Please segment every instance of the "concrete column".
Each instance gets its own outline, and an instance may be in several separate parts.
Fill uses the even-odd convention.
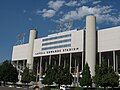
[[[39,80],[38,84],[41,89],[43,87],[42,82],[43,78],[42,80],[42,55],[40,58],[40,64],[39,62],[40,66],[40,70],[39,75]]]
[[[25,68],[25,60],[23,60],[23,71]]]
[[[84,63],[84,50],[82,53],[82,69],[83,71]]]
[[[33,69],[33,54],[34,44],[34,40],[36,37],[36,30],[30,30],[29,40],[28,49],[27,63],[27,67],[31,70]]]
[[[115,57],[116,57],[115,55],[115,51],[113,51],[113,67],[115,72],[116,70],[116,64],[115,66],[116,62],[115,64],[116,61]]]
[[[71,69],[72,57],[72,53],[70,53],[70,72],[71,74]]]
[[[20,59],[18,66],[18,67],[21,71],[22,65],[21,64],[21,60]]]
[[[42,55],[40,58],[40,77],[42,77]]]
[[[110,65],[110,61],[108,57],[108,68]]]
[[[101,65],[101,60],[102,62],[101,57],[101,52],[99,52],[99,65]]]
[[[16,69],[17,68],[18,70],[19,66],[19,61],[17,61]]]
[[[116,72],[118,72],[118,55],[116,53]]]
[[[66,65],[66,60],[64,60],[64,69]]]
[[[79,84],[79,63],[77,66],[77,87]]]
[[[36,82],[38,82],[38,81],[39,69],[38,71],[39,67],[38,69],[39,63],[38,61],[37,63],[37,71],[36,78]]]
[[[61,63],[61,54],[59,54],[59,67]]]
[[[90,68],[91,76],[94,76],[95,74],[95,67],[96,61],[95,63],[96,59],[96,27],[95,22],[96,24],[96,20],[95,16],[91,15],[90,15],[86,17],[86,40],[85,45],[86,43],[85,48],[86,51],[85,52],[86,57],[85,55],[85,59],[88,64]]]
[[[49,65],[51,65],[51,54],[49,57]]]
[[[57,61],[55,59],[54,61],[54,65],[56,66],[57,65]]]
[[[45,72],[47,69],[47,61],[45,61]]]
[[[75,58],[75,71],[77,68],[77,63]]]

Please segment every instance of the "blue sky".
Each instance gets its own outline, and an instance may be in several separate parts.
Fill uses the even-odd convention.
[[[79,28],[84,28],[85,26],[85,16],[91,14],[95,15],[97,18],[97,29],[100,29],[110,27],[120,26],[120,0],[0,0],[0,46],[0,62],[1,62],[7,59],[11,60],[12,50],[12,46],[16,44],[17,40],[17,37],[19,33],[25,33],[25,42],[28,42],[28,34],[30,29],[35,28],[37,29],[39,37],[42,37],[52,33],[63,31],[70,29]]]

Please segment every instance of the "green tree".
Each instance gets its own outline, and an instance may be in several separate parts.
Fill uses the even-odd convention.
[[[82,78],[80,80],[80,84],[83,88],[83,86],[88,86],[86,87],[91,86],[92,86],[92,81],[90,72],[88,64],[86,63],[83,69],[82,76]]]
[[[55,78],[54,82],[60,86],[63,82],[63,75],[62,77],[63,73],[63,68],[61,66],[57,66],[55,67],[54,68],[54,69],[56,73],[54,76],[55,76]]]
[[[73,80],[73,76],[72,75],[69,71],[69,67],[67,66],[63,69],[62,73],[63,72],[62,76],[61,74],[63,82],[62,84],[67,85],[71,85]]]
[[[117,87],[119,84],[119,77],[114,71],[112,67],[108,67],[108,73],[107,78],[109,85],[109,86],[113,88],[113,87]]]
[[[55,72],[57,72],[55,75],[55,83],[59,85],[59,86],[64,84],[65,85],[71,85],[73,80],[73,77],[71,73],[70,75],[69,68],[67,66],[64,68],[60,66],[59,66],[55,68]]]
[[[94,75],[93,80],[97,87],[101,85],[101,78],[102,74],[101,71],[101,67],[98,66],[100,65],[96,65],[95,68],[95,77]]]
[[[31,74],[33,73],[28,71],[30,70],[26,67],[23,72],[22,75],[21,82],[24,83],[30,83],[31,81],[35,81],[35,78],[33,74]]]
[[[6,82],[10,82],[14,83],[18,81],[18,73],[16,68],[14,67],[13,66],[10,62],[11,61],[4,61],[0,66],[0,80],[4,82],[4,86]]]
[[[64,68],[60,66],[56,66],[52,67],[48,67],[50,68],[48,69],[43,80],[43,83],[46,84],[50,85],[53,84],[54,81],[57,85],[58,83],[58,87],[59,86],[63,84],[67,85],[70,84],[68,85],[72,84],[73,78],[73,76],[69,73],[69,69],[67,68],[68,67]]]
[[[105,61],[103,62],[102,63],[100,66],[96,66],[95,71],[95,77],[94,75],[93,80],[96,85],[96,86],[100,86],[104,87],[104,88],[108,86],[108,79],[107,81],[108,77],[108,67],[106,62]]]
[[[95,71],[95,76],[93,78],[94,81],[97,86],[101,86],[105,88],[108,86],[113,87],[117,87],[119,84],[119,77],[114,71],[112,67],[108,67],[106,63],[107,62],[102,62],[101,66],[96,66]]]
[[[49,85],[53,84],[55,77],[54,78],[55,73],[54,69],[50,66],[48,66],[48,68],[45,73],[46,74],[42,82],[44,84],[48,84]]]
[[[108,70],[109,75],[108,78],[109,76],[108,83],[109,81],[109,86],[116,87],[119,85],[119,78],[118,74],[115,73],[112,67],[109,67]]]

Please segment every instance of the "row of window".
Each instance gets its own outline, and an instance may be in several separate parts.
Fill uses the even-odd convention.
[[[42,46],[50,45],[55,44],[67,42],[70,42],[72,40],[70,39],[66,39],[64,40],[55,41],[53,42],[43,43]]]
[[[58,36],[49,38],[43,39],[41,40],[44,41],[45,41],[57,39],[68,37],[71,37],[71,34],[65,34],[67,35]]]
[[[71,47],[71,44],[63,44],[65,45],[60,45],[49,47],[42,48],[42,50],[46,50],[59,48],[70,47]]]

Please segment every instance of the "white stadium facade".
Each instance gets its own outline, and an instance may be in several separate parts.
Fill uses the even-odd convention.
[[[33,70],[36,68],[38,68],[38,73],[39,71],[40,75],[43,75],[45,70],[47,70],[48,66],[51,65],[57,65],[65,67],[67,64],[69,67],[70,73],[75,73],[75,71],[77,67],[79,68],[79,72],[81,72],[85,63],[87,62],[90,68],[91,74],[93,77],[95,74],[95,65],[98,64],[100,65],[103,60],[106,60],[108,66],[112,66],[114,70],[115,71],[119,73],[120,73],[120,26],[104,29],[100,30],[96,30],[96,20],[95,16],[90,15],[86,17],[86,27],[85,29],[79,30],[78,29],[61,32],[53,34],[51,34],[45,37],[37,38],[37,33],[35,29],[30,30],[29,41],[28,43],[19,45],[13,46],[12,57],[12,63],[18,68],[22,70],[27,66],[29,69]]]

